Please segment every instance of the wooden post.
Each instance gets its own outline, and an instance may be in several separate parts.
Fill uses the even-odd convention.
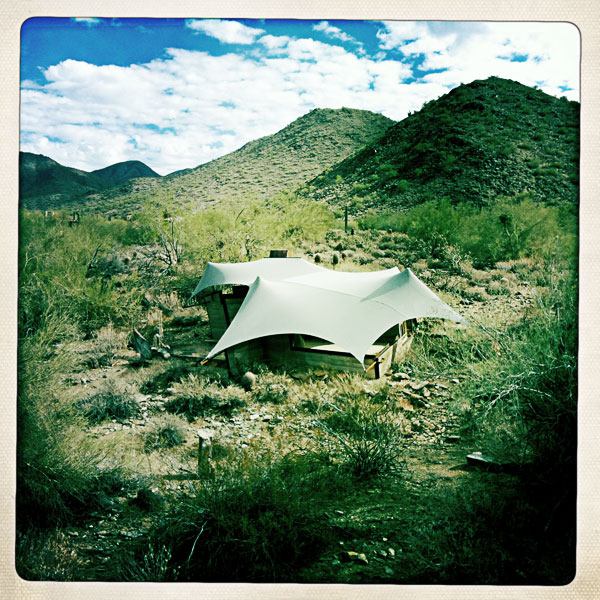
[[[212,474],[213,466],[211,462],[212,450],[212,439],[215,434],[214,430],[206,429],[199,429],[197,433],[199,441],[198,450],[198,459],[197,472],[199,476],[206,476]]]

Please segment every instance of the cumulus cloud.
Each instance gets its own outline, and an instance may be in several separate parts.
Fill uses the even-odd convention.
[[[313,30],[322,32],[329,37],[333,39],[337,39],[343,42],[350,42],[357,45],[364,53],[363,44],[337,27],[333,26],[327,21],[322,21],[312,26]]]
[[[579,33],[575,26],[567,23],[538,23],[516,22],[512,23],[386,22],[378,33],[381,48],[385,51],[396,50],[408,57],[421,56],[423,60],[420,69],[438,71],[425,76],[423,80],[449,86],[453,86],[494,75],[515,80],[529,86],[537,85],[546,92],[555,95],[566,94],[570,99],[579,100],[578,74],[579,70]],[[570,91],[563,92],[561,87],[572,87]]]
[[[235,44],[253,44],[257,38],[266,32],[261,29],[249,27],[237,21],[214,19],[208,19],[204,20],[187,20],[186,26],[195,31],[215,38],[224,43]]]
[[[205,52],[170,48],[166,57],[144,64],[125,67],[112,65],[97,66],[83,61],[67,60],[46,69],[44,86],[22,84],[22,150],[48,154],[63,164],[89,170],[135,156],[162,174],[201,164],[233,150],[256,138],[274,133],[315,107],[339,108],[346,106],[374,110],[400,119],[423,102],[420,96],[399,93],[401,81],[411,73],[409,67],[397,61],[378,61],[358,56],[339,47],[309,39],[273,38],[265,43],[266,49],[260,57],[231,53],[215,57]],[[283,47],[284,56],[277,54]]]

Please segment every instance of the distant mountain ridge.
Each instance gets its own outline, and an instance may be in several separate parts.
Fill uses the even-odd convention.
[[[19,159],[20,202],[23,207],[40,210],[62,206],[78,205],[91,195],[120,184],[132,178],[143,177],[161,177],[141,161],[127,161],[89,172],[65,166],[46,156],[27,152],[19,152]]]
[[[160,178],[161,176],[144,163],[138,160],[131,160],[114,164],[101,169],[93,170],[92,174],[104,180],[111,187],[119,185],[131,179],[137,178],[152,177]]]
[[[490,198],[527,193],[540,201],[577,203],[579,190],[579,103],[552,97],[541,91],[510,80],[492,77],[457,87],[397,123],[379,114],[357,109],[314,109],[274,134],[252,141],[238,150],[200,166],[159,177],[140,161],[130,161],[88,173],[64,167],[45,157],[23,153],[21,161],[21,202],[30,209],[73,204],[86,211],[117,215],[133,212],[145,203],[161,206],[180,204],[199,209],[225,199],[237,201],[272,197],[283,191],[294,191],[335,206],[350,205],[355,212],[400,210],[430,199],[448,197],[454,202],[486,203]],[[63,191],[53,192],[57,178],[63,185]],[[33,169],[33,156],[40,164]]]

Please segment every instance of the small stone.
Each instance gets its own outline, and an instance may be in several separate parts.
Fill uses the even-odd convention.
[[[422,381],[418,383],[410,382],[410,386],[413,390],[417,391],[423,388],[428,385],[429,385],[429,381]]]
[[[248,391],[252,390],[256,385],[257,378],[255,374],[249,371],[248,371],[242,376],[241,383],[242,387]]]
[[[396,555],[394,554],[396,554],[394,549],[392,548],[388,548],[388,554],[393,557]]]
[[[456,384],[460,383],[461,382],[457,379],[455,378],[454,377],[451,381]]]
[[[388,538],[386,537],[384,537],[383,536],[382,541],[387,542],[388,540]]]
[[[388,556],[388,552],[384,549],[378,551],[378,554],[383,557],[387,557]]]
[[[252,421],[257,419],[261,416],[258,414],[253,414],[251,415],[250,416],[250,420]]]
[[[274,416],[266,414],[268,415],[264,415],[262,420],[266,422],[267,422],[273,419],[273,417]]]

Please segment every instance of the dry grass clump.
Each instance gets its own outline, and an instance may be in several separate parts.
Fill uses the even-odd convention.
[[[488,299],[488,295],[485,288],[478,286],[469,286],[462,291],[462,295],[467,298],[471,300],[480,301],[484,301]]]
[[[107,420],[115,420],[121,422],[135,417],[139,412],[139,407],[135,397],[135,392],[132,387],[115,379],[107,379],[100,388],[80,401],[79,406],[85,417],[93,424],[97,424]]]
[[[224,386],[219,383],[212,382],[206,378],[191,374],[186,378],[174,384],[172,390],[172,398],[166,405],[167,410],[173,413],[184,415],[189,421],[202,416],[212,411],[218,411],[229,414],[246,404],[247,394],[243,388],[233,385]]]
[[[266,372],[258,376],[256,386],[253,391],[253,398],[260,403],[266,403],[281,404],[287,400],[293,383],[292,379],[285,375],[280,375]]]
[[[181,444],[184,442],[187,430],[187,425],[185,421],[176,415],[164,414],[153,420],[152,424],[144,431],[144,450],[149,453],[155,450],[166,448],[172,448]]]
[[[366,480],[399,473],[402,467],[402,429],[397,415],[389,408],[387,394],[382,390],[363,390],[362,392],[340,396],[335,404],[330,404],[331,411],[320,419],[319,426],[327,437],[325,442],[331,454],[336,457],[350,474],[360,480]]]
[[[105,366],[111,366],[118,352],[126,348],[129,335],[125,332],[117,332],[111,322],[108,325],[100,329],[95,333],[91,347],[86,356],[86,364],[92,368],[97,368]]]
[[[492,280],[487,284],[486,289],[487,293],[492,296],[503,295],[510,295],[511,292],[507,285],[506,285],[501,281],[496,280]]]

